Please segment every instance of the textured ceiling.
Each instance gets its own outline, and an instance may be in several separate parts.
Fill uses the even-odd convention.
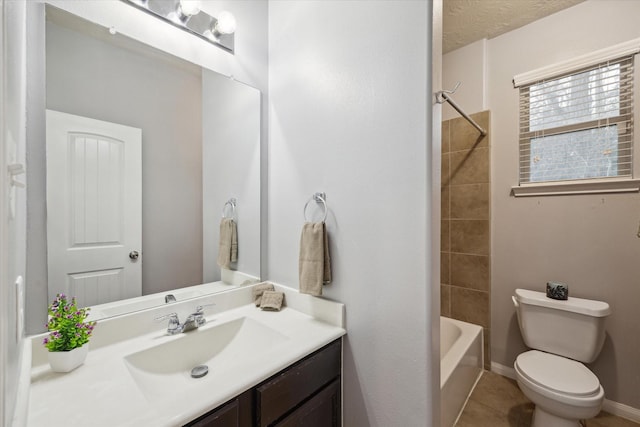
[[[443,52],[446,53],[484,38],[492,38],[579,3],[585,0],[443,0]]]

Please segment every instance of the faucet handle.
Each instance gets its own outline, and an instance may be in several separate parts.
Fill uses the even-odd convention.
[[[215,303],[211,303],[209,304],[198,305],[195,310],[195,312],[190,315],[190,318],[194,318],[193,319],[196,323],[198,327],[203,325],[207,322],[204,316],[204,308],[207,307],[215,306]]]
[[[216,305],[215,303],[208,303],[210,304],[205,304],[196,306],[196,310],[195,313],[203,313],[205,307],[212,307]]]
[[[168,319],[171,321],[179,319],[177,313],[173,312],[168,314],[167,314],[154,318],[154,321],[162,321]]]
[[[181,327],[177,313],[173,312],[171,313],[154,318],[154,321],[161,321],[169,319],[167,329],[167,333],[172,334],[181,332]]]

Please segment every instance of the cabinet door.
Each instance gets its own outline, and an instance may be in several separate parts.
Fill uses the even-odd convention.
[[[275,426],[279,427],[341,427],[340,394],[340,380],[336,379],[308,401],[302,405],[283,420]]]
[[[289,368],[283,371],[256,388],[256,408],[258,419],[257,427],[266,427],[271,425],[325,386],[340,376],[341,364],[341,341],[337,340]]]

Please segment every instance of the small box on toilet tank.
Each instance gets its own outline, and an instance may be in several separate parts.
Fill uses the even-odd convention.
[[[547,282],[546,287],[546,296],[549,298],[559,300],[568,300],[568,285],[562,283],[556,282]]]

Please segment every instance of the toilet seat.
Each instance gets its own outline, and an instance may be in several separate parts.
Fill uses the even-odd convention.
[[[598,378],[582,363],[563,357],[535,350],[532,350],[521,354],[517,357],[516,366],[522,376],[535,385],[557,394],[561,394],[568,397],[585,398],[597,395],[600,390],[600,384]]]

